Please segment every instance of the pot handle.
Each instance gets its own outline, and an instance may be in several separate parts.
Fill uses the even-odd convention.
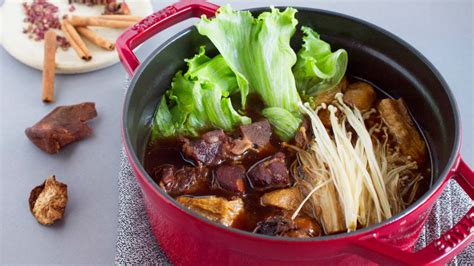
[[[446,263],[450,261],[453,257],[459,253],[474,240],[474,207],[471,207],[469,210],[455,226],[421,250],[414,252],[402,251],[393,246],[377,240],[376,234],[372,239],[359,242],[358,246],[370,251],[374,259],[380,259],[383,261],[389,260],[396,264],[419,265],[430,265]],[[474,173],[464,161],[459,156],[457,167],[453,174],[454,178],[467,194],[474,200]]]
[[[116,42],[117,49],[121,62],[131,77],[134,73],[139,64],[139,62],[132,50],[151,37],[165,29],[189,18],[194,17],[199,17],[203,15],[210,17],[214,16],[219,6],[205,1],[206,0],[181,0],[174,4],[166,7],[145,18],[141,21],[128,29],[120,35]]]

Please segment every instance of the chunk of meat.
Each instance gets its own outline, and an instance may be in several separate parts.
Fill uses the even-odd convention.
[[[230,150],[231,140],[224,132],[223,130],[215,130],[203,134],[201,138],[196,140],[190,140],[186,138],[180,138],[183,143],[182,150],[185,156],[191,158],[197,162],[205,165],[212,166],[219,165],[230,156],[228,151]]]
[[[226,190],[236,193],[243,194],[245,191],[245,170],[243,166],[239,165],[220,165],[215,172],[216,180],[220,187]]]
[[[278,152],[273,156],[269,159],[259,162],[251,168],[247,175],[251,184],[254,189],[262,191],[272,189],[288,187],[291,183],[289,173],[285,161],[285,156],[282,152]]]
[[[358,109],[363,112],[370,110],[374,103],[376,99],[377,95],[374,89],[370,84],[363,82],[357,82],[350,84],[344,94],[343,99],[346,104],[350,106],[356,107]]]
[[[419,166],[423,165],[426,161],[427,149],[425,143],[421,137],[409,113],[403,100],[401,98],[397,100],[391,99],[383,99],[378,106],[378,110],[384,122],[388,127],[391,133],[394,137],[399,147],[402,154],[410,157],[417,162]]]
[[[97,113],[94,105],[96,104],[89,102],[67,106],[58,106],[38,122],[25,130],[25,133],[30,140],[39,148],[44,151],[51,154],[57,153],[63,146],[85,138],[92,134],[92,130],[85,122],[96,117]]]
[[[276,207],[287,210],[292,211],[296,210],[301,203],[303,199],[300,190],[296,187],[291,187],[293,188],[281,189],[266,193],[261,197],[261,201],[262,205],[267,206],[271,206]]]
[[[299,216],[294,219],[294,223],[296,227],[296,230],[290,231],[285,234],[285,236],[292,237],[303,238],[320,236],[321,234],[321,227],[312,219],[308,217],[304,216]]]
[[[240,130],[244,139],[247,139],[257,146],[258,148],[262,148],[266,146],[270,143],[270,139],[272,134],[270,123],[266,119],[264,120],[247,125],[242,125],[240,126]]]
[[[307,217],[298,217],[292,220],[284,216],[271,216],[263,221],[258,222],[256,228],[254,229],[254,233],[262,234],[272,236],[285,236],[290,237],[305,238],[318,236],[322,233],[318,224],[317,224],[311,219]]]
[[[234,220],[244,209],[244,205],[242,199],[238,198],[238,199],[229,201],[223,198],[214,196],[196,197],[181,196],[176,199],[179,203],[192,210],[198,213],[211,221],[218,222],[226,226],[231,226]]]
[[[243,138],[239,138],[241,139],[234,139],[231,147],[230,152],[235,155],[241,155],[245,153],[247,151],[253,148],[254,145],[253,144],[249,139]]]
[[[205,166],[196,167],[184,166],[183,168],[177,169],[175,166],[166,164],[159,167],[155,173],[157,176],[161,177],[159,184],[167,193],[173,196],[178,195],[195,193],[203,190],[207,188],[209,171]]]
[[[269,217],[263,221],[258,222],[256,228],[254,229],[254,233],[272,236],[283,236],[290,231],[294,230],[296,229],[296,225],[289,219],[285,217],[281,216],[271,216]]]
[[[267,119],[247,125],[243,125],[239,126],[242,138],[232,140],[232,147],[230,148],[230,152],[235,155],[243,155],[246,151],[254,149],[260,150],[270,145],[270,139],[272,134],[271,127]]]

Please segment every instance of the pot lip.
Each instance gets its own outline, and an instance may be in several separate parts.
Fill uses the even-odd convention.
[[[449,86],[440,73],[430,61],[415,48],[397,36],[386,30],[367,21],[337,12],[313,8],[291,6],[296,9],[338,17],[365,26],[381,33],[391,40],[405,47],[430,69],[444,89],[453,112],[454,131],[454,142],[449,159],[444,168],[440,173],[437,180],[432,184],[431,188],[407,208],[401,212],[382,222],[355,231],[304,239],[297,238],[269,236],[257,234],[250,232],[224,226],[216,222],[211,221],[184,207],[179,204],[169,195],[161,189],[145,170],[137,155],[132,148],[130,137],[127,126],[128,111],[133,89],[137,82],[138,78],[144,71],[153,58],[171,43],[183,35],[187,34],[194,26],[190,26],[176,34],[164,42],[158,47],[142,62],[132,78],[129,84],[124,100],[122,112],[122,137],[126,154],[129,159],[132,166],[137,172],[137,174],[145,180],[147,185],[161,198],[188,216],[203,223],[203,225],[207,225],[224,232],[233,234],[238,237],[244,237],[256,240],[294,242],[302,242],[307,243],[358,237],[365,236],[393,223],[402,219],[426,203],[442,186],[449,179],[449,173],[454,167],[459,156],[459,151],[461,143],[461,125],[459,115],[459,109],[453,94]],[[270,7],[255,7],[257,8],[245,9],[251,11],[261,11],[268,10]],[[279,9],[285,8],[288,6],[275,6]]]

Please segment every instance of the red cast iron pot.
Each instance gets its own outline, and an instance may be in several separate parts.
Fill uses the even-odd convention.
[[[202,218],[179,205],[158,187],[141,165],[150,130],[149,123],[156,106],[177,70],[184,68],[184,58],[192,57],[203,44],[216,53],[214,46],[193,27],[178,34],[161,46],[140,65],[133,52],[134,48],[162,30],[189,18],[203,15],[214,16],[218,6],[204,1],[190,0],[179,2],[153,14],[123,33],[117,42],[117,48],[124,67],[133,78],[126,96],[123,112],[123,136],[127,154],[144,196],[148,216],[154,233],[161,247],[173,263],[193,265],[216,265],[237,264],[258,265],[265,264],[278,265],[298,263],[312,265],[319,264],[358,263],[435,264],[447,262],[473,240],[474,208],[470,209],[466,215],[449,231],[420,251],[412,252],[425,220],[449,179],[454,178],[472,199],[474,195],[474,174],[459,156],[460,138],[460,127],[459,114],[453,97],[446,83],[431,63],[411,46],[388,32],[364,21],[344,15],[316,9],[300,8],[296,16],[300,25],[307,25],[316,29],[335,48],[345,48],[350,56],[348,74],[371,81],[391,96],[404,98],[426,138],[430,148],[433,174],[431,189],[403,212],[381,223],[354,232],[309,239],[297,239],[263,236],[225,227]],[[301,44],[301,32],[297,32],[292,45],[296,50]],[[259,8],[250,10],[256,14],[269,9]]]

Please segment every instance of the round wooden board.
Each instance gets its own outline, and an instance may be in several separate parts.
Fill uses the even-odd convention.
[[[27,65],[37,69],[42,70],[43,66],[44,41],[36,41],[29,39],[27,35],[23,33],[23,29],[28,25],[22,21],[25,17],[22,6],[23,0],[6,0],[0,10],[0,29],[1,43],[7,52],[18,60]],[[89,72],[107,67],[119,61],[118,55],[116,51],[107,51],[100,48],[85,40],[86,45],[90,49],[92,56],[92,60],[88,61],[81,60],[77,55],[73,48],[69,48],[66,52],[59,47],[56,54],[57,73],[69,74]],[[69,7],[68,0],[49,0],[49,2],[59,7],[59,18],[66,14],[81,16],[98,16],[103,12],[104,6],[88,6],[80,4],[74,4],[76,10],[69,13]],[[150,0],[128,0],[127,3],[131,11],[132,15],[144,17],[152,13],[152,8]],[[96,27],[90,28],[113,43],[124,29],[116,29]],[[56,30],[57,34],[63,36],[62,31]],[[33,0],[27,0],[29,4]]]

